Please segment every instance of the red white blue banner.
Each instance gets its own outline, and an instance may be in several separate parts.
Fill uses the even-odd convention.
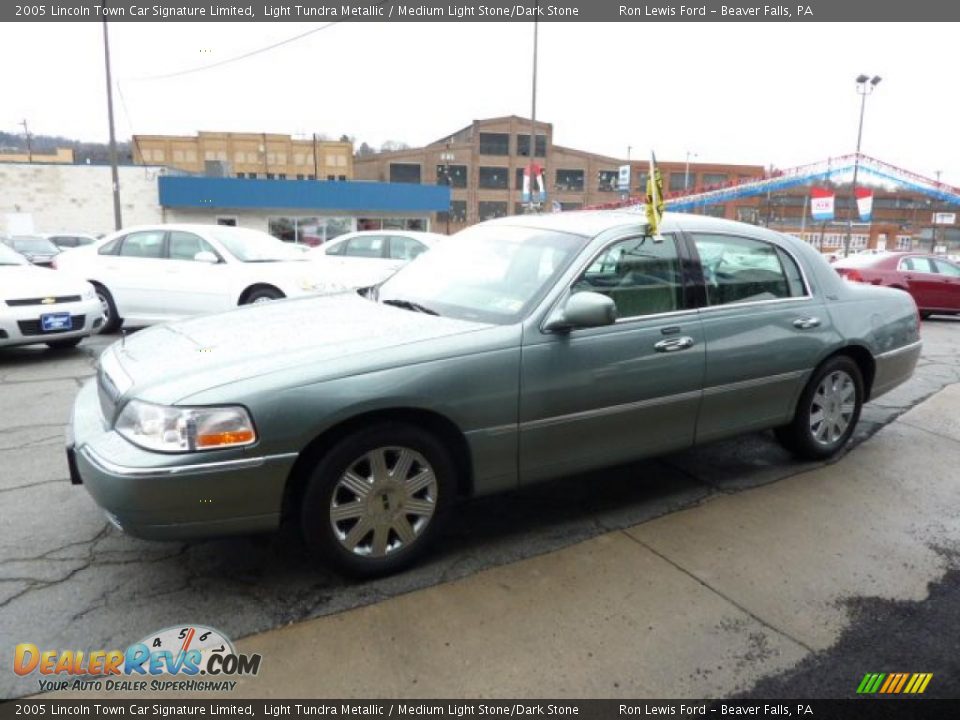
[[[522,202],[530,202],[531,198],[531,190],[533,190],[533,197],[535,201],[542,202],[546,200],[543,172],[543,168],[535,163],[524,168],[523,179]],[[534,178],[531,182],[531,170]],[[535,187],[530,187],[535,184]]]
[[[873,191],[868,188],[857,187],[855,193],[858,210],[861,221],[867,222],[871,221],[872,213]]]
[[[811,201],[810,205],[812,218],[818,221],[828,221],[834,219],[835,197],[834,190],[827,188],[811,187]]]

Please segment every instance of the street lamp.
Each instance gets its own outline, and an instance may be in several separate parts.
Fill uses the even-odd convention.
[[[446,234],[450,235],[450,217],[452,210],[452,183],[450,173],[450,163],[455,160],[455,154],[448,150],[440,154],[440,159],[444,166],[444,174],[449,193],[448,210],[446,214]]]
[[[693,153],[690,151],[686,151],[686,158],[684,178],[684,190],[687,190],[689,186],[689,173],[690,161],[691,157],[695,158],[699,157],[697,153]]]
[[[881,77],[876,75],[871,78],[863,73],[856,78],[857,93],[861,95],[861,102],[853,178],[851,192],[851,206],[848,213],[848,229],[844,243],[844,257],[848,256],[852,237],[852,225],[853,213],[856,207],[856,190],[863,124],[866,97],[873,92],[876,87],[881,81]]]

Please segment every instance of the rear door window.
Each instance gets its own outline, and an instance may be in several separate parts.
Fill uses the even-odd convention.
[[[908,257],[901,260],[900,265],[900,270],[923,273],[935,274],[936,270],[931,260],[925,257]]]
[[[789,255],[770,243],[752,238],[728,235],[699,234],[695,233],[693,239],[700,257],[707,289],[708,302],[710,306],[765,301],[802,296],[806,294],[799,269]],[[784,260],[790,261],[785,270]]]

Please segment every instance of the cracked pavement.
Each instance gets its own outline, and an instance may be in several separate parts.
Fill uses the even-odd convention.
[[[0,633],[8,646],[25,641],[52,648],[121,648],[155,630],[187,622],[212,625],[236,639],[307,619],[346,611],[586,541],[644,523],[765,485],[783,482],[818,465],[792,461],[767,433],[750,435],[653,460],[466,503],[445,536],[441,549],[422,565],[400,576],[360,584],[348,582],[311,562],[298,538],[290,533],[186,543],[156,543],[132,539],[111,528],[84,489],[69,484],[62,446],[65,423],[78,387],[92,373],[96,356],[114,337],[94,337],[75,350],[57,353],[30,348],[0,350],[0,499],[3,505],[0,539]],[[866,407],[847,455],[858,452],[857,445],[926,398],[960,379],[960,320],[938,319],[923,323],[924,354],[911,381]],[[743,662],[765,658],[770,631],[746,615],[715,631],[720,638],[739,633],[738,656]],[[0,673],[0,698],[36,692],[35,679],[18,680],[10,673]],[[664,562],[657,537],[630,530],[623,542],[644,545],[653,563]],[[798,633],[793,662],[811,648],[821,649],[825,632]]]

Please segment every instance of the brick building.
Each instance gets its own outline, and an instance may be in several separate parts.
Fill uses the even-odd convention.
[[[530,149],[531,121],[517,116],[476,120],[470,125],[423,147],[359,157],[354,160],[355,179],[386,182],[449,185],[452,191],[449,231],[487,219],[524,212],[522,197],[524,169],[531,164]],[[533,163],[543,167],[546,197],[545,210],[550,210],[556,201],[564,211],[619,199],[618,168],[629,161],[553,144],[553,124],[537,122]],[[672,162],[660,162],[666,188],[675,191],[763,176],[762,166]],[[756,199],[708,209],[711,213],[722,213],[727,217],[749,221],[757,216]],[[632,162],[630,193],[637,193],[646,183],[647,165],[645,160]],[[439,231],[446,229],[446,213],[439,213],[434,226]]]
[[[265,133],[200,132],[195,136],[133,135],[133,162],[142,165],[162,165],[193,173],[215,172],[227,176],[252,179],[271,179],[344,181],[353,179],[353,142],[326,141],[313,138],[297,139],[288,135]]]

